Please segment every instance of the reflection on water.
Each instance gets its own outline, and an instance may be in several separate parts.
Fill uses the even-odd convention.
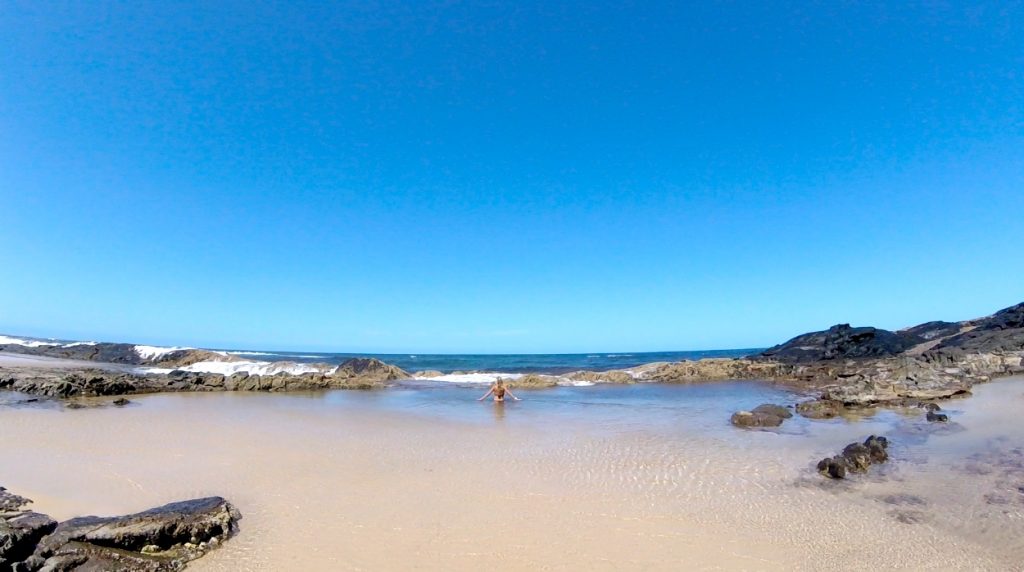
[[[1024,380],[1015,378],[977,387],[974,398],[945,402],[950,424],[927,424],[922,410],[880,410],[857,420],[812,421],[795,416],[776,430],[742,431],[729,426],[729,414],[767,402],[790,404],[800,397],[770,383],[734,382],[708,384],[569,387],[517,392],[522,402],[477,402],[481,388],[410,383],[389,390],[283,394],[214,393],[137,396],[132,407],[65,410],[58,407],[0,406],[0,459],[5,459],[0,484],[37,500],[36,508],[62,518],[85,513],[125,513],[188,497],[221,494],[236,503],[245,515],[240,536],[195,565],[195,570],[282,569],[394,569],[416,564],[427,569],[673,569],[709,567],[771,569],[812,568],[871,569],[876,567],[1011,569],[1024,559]],[[892,461],[846,482],[825,481],[812,470],[816,460],[872,433],[890,436]],[[492,542],[498,530],[505,542]]]

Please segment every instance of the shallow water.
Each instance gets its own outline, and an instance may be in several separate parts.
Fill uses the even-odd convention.
[[[1016,570],[1024,559],[1024,379],[1016,378],[977,387],[975,397],[944,403],[952,418],[949,425],[927,424],[921,411],[883,411],[857,420],[810,421],[795,416],[776,431],[740,431],[727,424],[730,412],[765,402],[791,403],[799,397],[771,384],[742,382],[684,385],[597,386],[517,392],[524,400],[500,405],[476,402],[480,389],[410,383],[383,391],[294,394],[168,394],[136,397],[130,407],[71,410],[25,406],[0,408],[0,484],[36,500],[36,509],[60,518],[83,514],[121,514],[188,497],[219,494],[232,500],[244,514],[240,536],[192,565],[196,570],[535,569],[873,569],[879,567]],[[812,469],[816,460],[870,434],[885,434],[893,440],[891,462],[846,482],[825,481]]]

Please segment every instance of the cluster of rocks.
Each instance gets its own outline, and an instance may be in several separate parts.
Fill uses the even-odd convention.
[[[888,458],[888,440],[884,437],[871,435],[862,443],[855,442],[847,445],[839,455],[822,459],[817,465],[817,469],[822,475],[835,479],[844,479],[849,472],[858,473],[866,472],[871,465],[885,462]]]
[[[210,497],[173,503],[131,515],[112,517],[78,517],[59,523],[46,515],[25,509],[30,500],[10,493],[0,486],[0,569],[18,572],[87,570],[160,572],[182,570],[189,561],[200,557],[236,533],[241,516],[235,507],[221,497]]]

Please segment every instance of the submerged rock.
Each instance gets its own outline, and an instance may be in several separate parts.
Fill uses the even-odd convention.
[[[752,410],[753,413],[758,414],[774,415],[783,419],[790,419],[793,415],[787,407],[774,404],[763,404],[756,407]]]
[[[811,419],[828,419],[836,417],[845,412],[845,406],[839,402],[828,400],[818,399],[800,403],[796,405],[796,411],[804,417]]]
[[[33,572],[40,570],[176,571],[235,533],[240,515],[232,505],[219,496],[173,503],[138,513],[119,517],[84,517],[74,518],[59,524],[45,515],[32,512],[5,512],[0,520],[0,569]],[[26,500],[6,494],[0,488],[0,505],[9,508],[22,506]]]
[[[934,411],[928,411],[926,414],[926,420],[930,422],[948,422],[948,416],[943,413],[938,413]]]
[[[846,477],[848,472],[866,472],[871,465],[888,461],[888,442],[887,438],[871,435],[862,443],[851,443],[844,448],[841,454],[833,457],[827,457],[818,462],[817,469],[822,475],[835,479],[841,479]]]

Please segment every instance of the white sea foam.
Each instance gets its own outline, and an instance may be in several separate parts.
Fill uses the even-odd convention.
[[[423,380],[449,382],[454,383],[494,383],[498,378],[507,379],[519,379],[524,374],[516,373],[478,372],[477,373],[455,374],[446,374],[438,376],[426,377],[417,377],[414,379]]]
[[[27,347],[56,346],[61,344],[54,342],[47,342],[35,340],[28,340],[1,335],[0,336],[0,344],[11,345],[19,345]]]
[[[277,355],[275,354],[266,352],[250,351],[228,351],[227,354],[234,355],[264,356]]]
[[[195,349],[188,347],[165,347],[141,345],[134,346],[134,350],[142,359],[152,360],[172,352],[189,349]]]
[[[74,342],[65,344],[61,347],[67,348],[81,346],[93,346],[97,345],[97,342],[87,341],[89,342]]]
[[[160,368],[150,367],[137,369],[142,373],[161,373],[165,374],[175,370],[203,373],[213,373],[228,376],[237,373],[247,373],[251,375],[271,375],[281,373],[296,375],[308,373],[321,373],[332,374],[337,368],[304,364],[299,364],[291,362],[239,361],[203,361],[178,368]]]
[[[574,380],[563,378],[559,378],[558,385],[579,387],[592,386],[596,383],[592,381],[580,380]]]

